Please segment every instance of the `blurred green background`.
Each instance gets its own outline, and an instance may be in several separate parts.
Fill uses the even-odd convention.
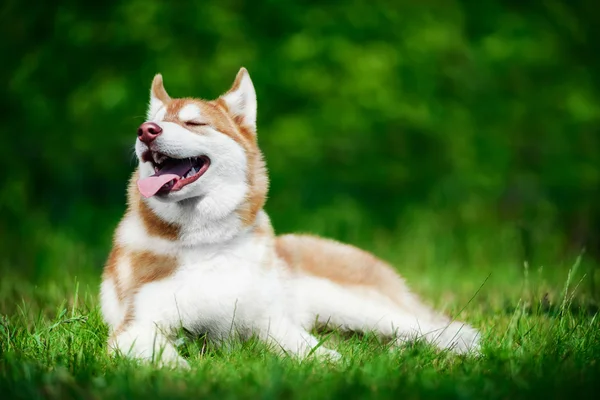
[[[267,209],[278,232],[308,231],[354,243],[403,262],[402,268],[424,268],[431,264],[482,267],[493,265],[568,265],[584,247],[589,262],[600,257],[600,14],[594,1],[277,1],[252,2],[234,1],[161,2],[153,0],[36,2],[5,0],[0,7],[2,97],[0,215],[1,269],[40,278],[49,270],[98,273],[107,255],[113,230],[125,208],[125,186],[135,164],[132,151],[137,127],[143,122],[152,76],[161,71],[170,95],[214,98],[229,88],[240,66],[247,66],[257,90],[259,106],[259,140],[270,170],[271,188]]]

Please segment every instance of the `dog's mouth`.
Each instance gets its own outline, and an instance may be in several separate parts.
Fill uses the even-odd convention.
[[[199,179],[207,170],[210,164],[210,159],[206,156],[202,156],[191,158],[177,159],[155,151],[148,150],[142,154],[142,162],[151,162],[156,174],[136,181],[140,192],[144,197],[148,198],[158,194],[166,194],[177,191]]]

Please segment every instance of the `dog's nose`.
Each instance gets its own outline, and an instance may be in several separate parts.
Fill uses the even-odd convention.
[[[153,141],[161,134],[163,130],[160,126],[153,122],[144,122],[139,128],[137,132],[139,138],[143,143],[149,144]]]

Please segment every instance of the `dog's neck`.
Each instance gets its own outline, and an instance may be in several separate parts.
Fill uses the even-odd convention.
[[[270,225],[265,213],[261,210],[252,221],[243,220],[237,209],[224,215],[219,215],[213,212],[211,206],[202,203],[207,199],[196,198],[176,203],[167,203],[152,199],[140,199],[140,217],[145,220],[146,225],[150,224],[159,225],[165,233],[168,227],[176,232],[171,238],[184,247],[192,247],[206,245],[225,244],[242,235],[250,233],[259,226]],[[160,230],[154,233],[161,234]]]

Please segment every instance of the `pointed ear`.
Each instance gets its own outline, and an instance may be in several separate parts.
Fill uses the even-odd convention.
[[[243,125],[250,129],[254,133],[256,133],[257,101],[254,87],[247,70],[242,67],[238,73],[231,89],[221,97],[227,106],[230,114],[238,124]]]
[[[152,82],[150,97],[150,102],[147,114],[147,120],[153,119],[161,108],[167,105],[171,100],[165,89],[163,85],[163,79],[161,74],[156,74]]]

